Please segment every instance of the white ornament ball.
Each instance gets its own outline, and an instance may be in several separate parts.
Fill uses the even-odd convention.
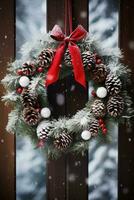
[[[46,129],[45,128],[50,126],[50,123],[48,121],[45,120],[41,121],[38,125],[36,130],[38,138],[40,135],[40,131],[42,131],[42,129]]]
[[[84,130],[81,134],[82,139],[85,140],[89,140],[91,138],[91,134],[90,131],[86,130]]]
[[[30,81],[28,77],[27,76],[23,76],[19,79],[19,83],[21,87],[27,87],[29,85]]]
[[[45,107],[41,109],[41,116],[44,118],[49,118],[51,116],[51,112],[49,108],[47,107]]]
[[[105,98],[107,95],[107,89],[104,87],[99,87],[96,92],[97,97],[101,98]]]

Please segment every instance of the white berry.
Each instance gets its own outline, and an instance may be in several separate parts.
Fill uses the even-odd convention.
[[[90,131],[86,130],[84,130],[81,134],[82,139],[85,140],[89,140],[91,138],[91,134]]]
[[[21,87],[27,87],[29,85],[30,81],[28,77],[27,76],[23,76],[19,79],[19,83]]]
[[[45,107],[41,109],[41,116],[44,118],[49,118],[51,116],[51,112],[49,108],[47,107]]]
[[[105,87],[99,87],[96,92],[97,97],[101,98],[105,98],[107,95],[107,91]]]

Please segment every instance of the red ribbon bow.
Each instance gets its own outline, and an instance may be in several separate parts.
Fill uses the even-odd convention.
[[[56,51],[56,53],[53,60],[49,70],[48,71],[46,79],[46,86],[47,86],[57,81],[59,77],[60,68],[60,64],[65,51],[66,46],[69,50],[74,71],[74,74],[75,80],[83,86],[86,87],[86,83],[85,74],[82,61],[81,54],[79,48],[76,44],[76,42],[80,40],[86,36],[87,32],[84,28],[80,25],[67,37],[66,38],[61,29],[58,25],[55,25],[51,32],[51,34],[50,36],[54,39],[61,42],[58,47]]]

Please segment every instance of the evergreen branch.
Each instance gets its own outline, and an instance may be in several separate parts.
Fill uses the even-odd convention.
[[[13,110],[9,113],[8,118],[8,123],[6,127],[7,132],[15,133],[16,131],[16,126],[17,124],[20,120],[20,110],[18,109],[14,109],[16,110]]]
[[[20,96],[15,93],[17,92],[12,91],[14,92],[9,92],[6,94],[1,98],[3,102],[4,100],[6,103],[15,102],[20,99]]]

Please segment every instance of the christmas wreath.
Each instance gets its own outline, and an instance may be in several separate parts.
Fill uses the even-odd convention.
[[[73,31],[69,37],[65,37],[58,25],[55,25],[52,31],[48,34],[42,36],[33,42],[25,44],[22,48],[22,55],[21,59],[9,64],[8,73],[2,81],[8,91],[3,97],[3,101],[14,103],[14,108],[9,115],[8,123],[6,128],[8,132],[15,132],[16,134],[27,135],[31,137],[34,141],[38,141],[38,146],[44,147],[48,154],[59,155],[63,152],[82,152],[87,149],[90,141],[94,139],[96,140],[101,137],[106,138],[109,134],[108,122],[112,119],[118,120],[123,116],[128,118],[128,116],[131,110],[131,99],[127,94],[127,90],[126,86],[129,79],[129,69],[120,62],[121,55],[120,50],[113,50],[103,49],[99,43],[87,33],[85,29],[80,25]],[[75,115],[70,118],[65,117],[57,119],[53,119],[51,116],[51,111],[47,97],[47,88],[50,84],[54,84],[59,78],[62,79],[73,72],[75,81],[83,87],[86,88],[86,81],[90,81],[90,85],[94,88],[92,95],[83,109],[78,111]]]

